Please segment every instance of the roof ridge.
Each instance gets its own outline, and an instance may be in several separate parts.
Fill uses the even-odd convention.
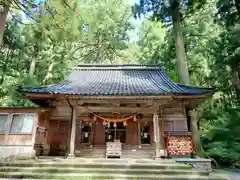
[[[82,65],[77,65],[74,69],[74,70],[87,69],[107,69],[105,70],[110,69],[117,69],[115,70],[120,69],[162,69],[163,67],[163,66],[159,64],[157,65],[153,65],[137,64],[108,64],[110,65],[102,64],[80,64]]]

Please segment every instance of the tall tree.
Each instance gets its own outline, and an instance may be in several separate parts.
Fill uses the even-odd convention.
[[[180,83],[185,84],[190,84],[190,79],[189,75],[187,62],[186,57],[185,47],[183,35],[181,18],[180,9],[180,4],[178,0],[170,0],[170,6],[172,19],[173,31],[175,42],[175,48],[177,61],[177,65],[180,78]]]
[[[143,13],[150,12],[154,13],[151,18],[154,20],[158,20],[164,22],[166,26],[171,27],[172,25],[173,36],[174,34],[175,49],[177,62],[177,66],[180,82],[181,83],[186,85],[190,84],[190,80],[187,62],[186,57],[185,45],[183,35],[183,23],[184,18],[185,18],[193,13],[195,9],[201,8],[205,3],[205,1],[188,0],[184,1],[174,0],[140,0],[140,9],[137,5],[135,9],[139,9]],[[201,148],[199,131],[196,127],[197,125],[192,126],[192,131],[194,139],[193,139],[195,147],[197,154],[201,154],[202,148]],[[191,123],[197,124],[198,122],[197,120]],[[133,12],[137,12],[136,10]]]
[[[112,63],[120,61],[123,56],[121,52],[128,48],[127,43],[129,39],[128,32],[131,28],[131,23],[130,25],[129,18],[131,17],[130,4],[126,4],[123,0],[117,1],[112,0],[106,1],[90,0],[82,3],[78,11],[81,12],[81,17],[84,22],[84,31],[81,37],[81,41],[77,42],[74,46],[76,46],[76,49],[74,49],[73,56],[80,56],[79,61],[90,63]]]
[[[72,0],[70,4],[70,2],[66,0],[60,0],[62,1],[56,0],[41,0],[37,1],[33,0],[1,0],[0,3],[0,46],[2,43],[2,38],[4,31],[7,15],[10,14],[14,17],[15,13],[14,11],[19,11],[27,17],[32,20],[38,21],[39,19],[34,15],[38,14],[42,14],[43,13],[48,14],[48,18],[52,20],[54,24],[59,26],[59,28],[64,28],[59,23],[58,25],[59,20],[57,19],[64,20],[62,19],[67,20],[69,16],[65,16],[67,11],[73,13],[71,14],[75,13],[75,8],[76,7],[72,6]],[[63,14],[62,12],[63,8],[65,12]],[[74,4],[80,4],[78,3],[80,2],[76,3]]]
[[[1,0],[0,7],[0,46],[2,43],[3,33],[4,31],[6,20],[10,7],[12,3],[12,0],[7,1]]]
[[[238,0],[228,0],[230,1],[223,0],[219,0],[217,4],[219,18],[218,21],[225,29],[225,30],[221,35],[221,40],[222,41],[218,42],[224,46],[224,52],[227,53],[227,58],[225,55],[225,58],[222,52],[218,55],[221,55],[224,60],[224,63],[220,63],[223,65],[227,65],[231,68],[230,69],[229,73],[231,74],[230,77],[229,82],[231,82],[230,86],[234,89],[234,93],[238,104],[240,104],[240,60],[239,62],[240,56],[240,49],[239,51],[240,43],[239,37],[240,33],[240,1]]]

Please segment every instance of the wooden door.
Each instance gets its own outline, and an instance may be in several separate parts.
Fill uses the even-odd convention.
[[[105,145],[105,127],[101,121],[96,121],[98,122],[95,122],[94,128],[94,132],[93,145]]]
[[[138,133],[137,129],[138,127],[137,122],[130,121],[127,123],[126,130],[126,145],[137,145],[138,143]]]

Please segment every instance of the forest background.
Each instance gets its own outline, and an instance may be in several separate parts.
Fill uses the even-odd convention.
[[[59,82],[64,79],[70,69],[80,63],[125,64],[162,64],[173,80],[180,83],[215,87],[217,91],[211,99],[205,102],[198,107],[199,117],[199,129],[201,133],[201,141],[205,156],[211,157],[223,166],[240,167],[240,58],[240,0],[142,0],[134,2],[127,0],[87,0],[73,0],[69,1],[59,0],[44,1],[22,0],[1,0],[0,5],[0,26],[1,44],[0,55],[0,107],[35,106],[31,102],[24,100],[15,91],[17,85],[45,85]]]

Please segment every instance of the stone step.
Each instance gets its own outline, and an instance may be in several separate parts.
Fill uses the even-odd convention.
[[[131,169],[131,167],[127,167],[120,169],[116,170],[115,168],[63,168],[41,167],[0,167],[0,172],[10,173],[13,172],[19,172],[26,173],[30,172],[41,173],[53,173],[51,174],[60,173],[96,173],[100,174],[107,173],[111,174],[122,173],[120,174],[144,175],[148,174],[155,175],[191,175],[208,176],[209,172],[204,171],[190,170],[192,169],[186,170],[181,170],[161,169]]]
[[[127,159],[125,158],[129,158],[140,159],[145,158],[148,159],[146,158],[150,159],[154,159],[154,155],[148,154],[140,154],[142,155],[134,154],[127,154],[123,153],[121,157],[122,158]]]
[[[187,166],[185,165],[180,163],[176,163],[175,160],[169,159],[161,159],[157,160],[147,159],[134,159],[130,158],[124,159],[116,159],[96,158],[92,158],[94,159],[86,158],[81,158],[67,159],[63,157],[54,156],[56,157],[51,156],[53,157],[44,158],[46,157],[41,157],[38,159],[18,160],[13,161],[9,161],[8,164],[20,164],[18,163],[25,164],[34,164],[45,163],[49,164],[50,163],[54,164],[59,164],[59,162],[69,164],[74,164],[93,163],[102,163],[100,164],[104,163],[109,164],[107,163],[122,164],[139,164],[137,163],[146,164],[157,164],[164,165],[169,164],[174,165]],[[1,164],[5,164],[8,162],[0,161],[0,166]]]
[[[98,162],[99,161],[87,162],[79,162],[71,161],[65,162],[67,161],[45,162],[41,162],[37,163],[31,162],[24,162],[24,163],[20,161],[19,162],[5,163],[0,163],[0,167],[47,167],[51,167],[62,168],[60,167],[68,168],[72,167],[73,168],[108,168],[123,169],[127,167],[127,168],[136,169],[171,169],[175,170],[182,169],[182,170],[187,169],[192,169],[192,167],[188,165],[173,163],[160,163],[162,162],[156,163],[158,162],[153,163],[149,163],[141,162],[142,161],[132,163],[125,160],[125,162],[113,160],[112,161]]]
[[[146,158],[153,159],[154,155],[154,151],[145,150],[143,149],[130,148],[128,149],[124,149],[122,150],[122,154],[121,158],[130,158],[128,157],[137,158]],[[88,148],[84,149],[83,149],[76,151],[76,156],[80,157],[91,158],[96,158],[105,157],[106,151],[105,149],[96,149],[92,148],[86,149]]]
[[[117,180],[115,179],[128,180],[128,179],[137,180],[186,180],[225,180],[224,178],[211,176],[188,175],[178,175],[180,176],[172,175],[139,175],[121,174],[123,173],[116,174],[112,174],[106,173],[108,174],[101,173],[103,174],[95,173],[72,173],[68,174],[64,173],[56,173],[58,174],[50,173],[45,173],[25,172],[14,172],[8,173],[0,172],[0,177],[3,178],[27,179],[63,179],[80,180],[78,179],[85,180],[105,180],[109,179],[110,180],[112,179]]]
[[[78,152],[76,152],[76,156],[80,157],[91,158],[101,158],[105,157],[106,152],[105,149],[83,149]]]

